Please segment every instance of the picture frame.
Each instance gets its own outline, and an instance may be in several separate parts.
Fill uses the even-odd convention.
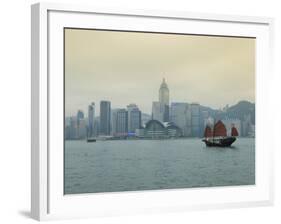
[[[44,3],[38,3],[31,6],[31,23],[32,33],[31,37],[32,49],[32,119],[31,176],[31,214],[34,219],[41,220],[68,218],[94,217],[161,212],[169,212],[215,208],[242,207],[272,205],[274,197],[273,188],[273,148],[270,134],[265,130],[270,130],[272,122],[268,100],[271,95],[272,70],[273,26],[274,22],[273,18],[208,14],[185,12],[177,12],[146,10],[107,9],[85,6]],[[256,38],[256,157],[256,184],[252,186],[219,187],[165,190],[141,191],[68,195],[64,195],[63,188],[63,165],[64,161],[63,148],[63,94],[64,72],[63,53],[64,47],[63,27],[92,28],[116,30],[149,31],[225,36],[252,37]]]

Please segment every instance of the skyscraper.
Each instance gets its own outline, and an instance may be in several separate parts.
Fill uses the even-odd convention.
[[[142,121],[141,120],[141,112],[137,106],[136,104],[131,104],[127,106],[128,114],[128,132],[133,133],[135,133],[136,129],[139,129],[141,126]]]
[[[77,132],[76,133],[76,137],[79,138],[80,138],[80,134],[81,135],[80,133],[81,131],[83,132],[84,130],[79,126],[84,126],[84,114],[82,110],[78,110],[76,118],[77,123],[76,128]]]
[[[160,86],[159,92],[159,96],[160,108],[163,117],[162,121],[164,122],[168,122],[169,120],[169,89],[167,84],[166,83],[164,77],[163,80]]]
[[[159,93],[159,102],[164,105],[169,105],[169,92],[168,85],[166,83],[164,77],[160,86]]]
[[[168,122],[169,120],[169,91],[168,86],[165,81],[165,79],[163,79],[159,89],[159,101],[157,102],[153,102],[152,109],[152,118],[159,121],[164,122]]]
[[[163,121],[163,114],[161,112],[161,106],[160,102],[153,102],[152,105],[152,119],[154,120]]]
[[[110,130],[111,112],[111,105],[110,101],[101,101],[100,104],[100,134],[103,135],[110,135]]]
[[[79,126],[77,128],[77,138],[80,139],[84,139],[86,137],[87,133],[87,123],[85,118],[81,118],[79,121]]]
[[[170,116],[170,121],[174,123],[174,124],[182,129],[182,132],[183,136],[190,136],[191,134],[191,112],[188,104],[186,103],[171,103]]]
[[[95,109],[95,103],[91,103],[88,107],[88,136],[91,136],[89,137],[93,136],[94,132],[94,125]]]
[[[113,121],[113,126],[117,127],[116,128],[116,132],[113,134],[116,136],[127,136],[128,134],[128,112],[124,109],[118,109],[115,114],[116,116],[114,120]]]
[[[77,115],[77,122],[79,125],[79,120],[82,119],[84,119],[84,114],[82,110],[78,110]]]
[[[111,135],[116,136],[117,132],[117,112],[121,109],[119,108],[117,109],[112,109],[111,112]]]
[[[189,106],[191,106],[191,127],[192,125],[191,129],[192,135],[194,137],[200,137],[200,105],[197,103],[193,103]]]

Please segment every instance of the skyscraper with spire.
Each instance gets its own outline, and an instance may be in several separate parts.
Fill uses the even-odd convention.
[[[165,80],[165,78],[163,78],[162,82],[159,89],[159,100],[160,104],[165,105],[169,105],[169,89],[167,84]]]
[[[156,120],[158,120],[162,122],[168,122],[169,120],[169,89],[167,84],[165,80],[165,78],[163,78],[162,82],[159,89],[159,101],[157,102],[153,102],[152,109],[152,118]]]

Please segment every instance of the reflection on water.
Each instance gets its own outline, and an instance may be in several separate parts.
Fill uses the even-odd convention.
[[[155,189],[167,189],[197,187],[223,186],[240,185],[250,185],[255,184],[255,143],[253,138],[241,138],[234,143],[234,147],[228,148],[208,148],[198,139],[156,140],[127,140],[105,141],[98,141],[94,143],[88,143],[85,141],[65,141],[65,194],[80,193],[111,192],[122,191],[150,190]]]

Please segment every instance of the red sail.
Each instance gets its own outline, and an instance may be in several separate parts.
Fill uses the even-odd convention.
[[[236,128],[234,127],[232,127],[231,132],[231,136],[238,136],[239,134]]]
[[[222,121],[219,120],[215,125],[214,128],[214,135],[215,137],[220,136],[227,136],[227,131],[225,127],[225,126]]]
[[[204,137],[212,137],[213,135],[211,128],[208,126],[206,126],[204,134]]]

